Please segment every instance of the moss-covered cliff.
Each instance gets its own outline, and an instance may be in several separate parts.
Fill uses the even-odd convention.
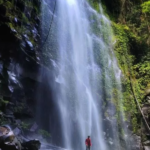
[[[114,50],[120,67],[122,71],[123,77],[122,75],[123,98],[122,103],[123,101],[123,109],[125,113],[127,121],[129,121],[131,126],[129,128],[133,134],[136,134],[142,138],[141,140],[142,144],[148,146],[144,142],[149,139],[149,131],[148,127],[143,119],[141,112],[138,105],[139,102],[140,107],[148,125],[150,125],[150,118],[149,114],[150,106],[150,96],[149,98],[150,92],[150,26],[149,28],[150,22],[150,0],[133,0],[135,1],[127,0],[116,0],[112,1],[108,0],[102,0],[102,3],[104,11],[111,21],[111,24],[113,28],[114,35],[114,39],[116,39]],[[99,11],[99,0],[89,0],[93,7]]]
[[[127,118],[131,120],[132,126],[132,131],[138,135],[142,136],[142,142],[149,138],[148,130],[146,126],[138,106],[137,101],[138,101],[146,119],[146,120],[150,126],[149,116],[149,112],[150,106],[149,102],[150,86],[150,34],[150,30],[149,26],[150,22],[150,1],[138,1],[122,0],[109,1],[105,0],[103,3],[106,12],[111,20],[114,33],[116,40],[115,49],[115,53],[120,67],[124,76],[122,79],[123,92],[123,96],[124,110],[127,116]],[[132,88],[133,85],[133,90]]]
[[[35,113],[34,98],[35,100],[35,90],[38,82],[37,77],[39,67],[36,62],[38,59],[38,41],[40,37],[40,33],[39,29],[40,21],[39,17],[40,11],[40,0],[0,0],[0,115],[1,113],[0,122],[1,126],[2,124],[16,125],[13,127],[20,127],[25,129],[31,125],[24,122],[24,119],[28,119],[34,117]]]

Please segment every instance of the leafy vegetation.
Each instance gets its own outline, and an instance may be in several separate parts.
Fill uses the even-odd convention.
[[[45,138],[47,138],[51,137],[50,133],[45,130],[41,129],[37,132]]]
[[[145,2],[141,5],[142,7],[142,12],[145,13],[150,14],[150,0]]]
[[[124,76],[122,76],[123,98],[122,96],[123,107],[117,101],[117,97],[119,93],[118,89],[116,89],[114,85],[113,92],[113,101],[116,106],[119,114],[120,108],[121,107],[124,111],[126,115],[126,119],[132,121],[132,128],[135,133],[138,133],[140,126],[139,117],[140,119],[140,114],[136,104],[131,87],[131,83],[134,89],[133,89],[136,96],[141,106],[144,102],[145,93],[145,89],[149,88],[150,82],[150,46],[149,48],[150,42],[150,26],[149,28],[150,20],[150,0],[142,2],[138,0],[136,1],[126,0],[124,1],[116,0],[112,2],[107,0],[103,2],[102,0],[105,13],[108,13],[109,17],[112,21],[112,25],[114,34],[114,39],[116,39],[115,47],[114,48],[116,57],[117,57],[119,65],[121,69]],[[107,40],[108,33],[104,27],[103,31],[105,36],[104,39],[107,44],[108,38]],[[92,5],[97,11],[97,6],[95,5],[96,1],[89,1],[94,3]],[[112,7],[115,5],[117,7]],[[97,3],[98,5],[98,0]]]
[[[142,106],[145,94],[145,89],[149,86],[150,80],[149,76],[150,74],[150,66],[149,62],[150,62],[149,58],[150,54],[149,41],[149,7],[150,1],[147,1],[142,4],[139,1],[135,2],[129,1],[125,1],[124,5],[125,7],[122,11],[122,16],[124,19],[118,23],[114,22],[112,23],[114,31],[115,36],[117,40],[115,47],[115,51],[119,64],[120,67],[122,71],[125,76],[122,78],[123,94],[123,105],[124,110],[129,118],[131,119],[133,130],[136,133],[138,133],[140,126],[139,117],[140,119],[140,114],[134,99],[131,87],[131,81],[134,88],[134,91],[136,96],[138,100],[141,105]]]
[[[25,122],[21,122],[20,127],[24,130],[25,130],[29,129],[29,125],[31,124]]]

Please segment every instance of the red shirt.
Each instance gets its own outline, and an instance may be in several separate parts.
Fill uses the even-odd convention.
[[[92,146],[91,139],[89,138],[88,137],[85,141],[86,146]]]

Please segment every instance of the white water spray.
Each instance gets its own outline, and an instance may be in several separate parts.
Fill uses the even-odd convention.
[[[104,126],[103,120],[104,118],[104,112],[103,107],[105,98],[113,99],[112,88],[113,90],[113,79],[117,82],[118,86],[117,89],[121,88],[120,70],[112,50],[113,44],[115,42],[112,37],[111,22],[103,15],[103,11],[100,4],[100,14],[95,11],[85,0],[57,0],[57,12],[55,16],[52,28],[53,28],[52,32],[47,41],[45,48],[49,55],[54,68],[55,76],[55,80],[59,85],[59,89],[55,93],[57,96],[56,103],[58,107],[58,112],[61,120],[62,136],[61,138],[64,148],[72,150],[85,150],[85,140],[89,134],[90,135],[93,143],[92,150],[107,150],[107,141],[103,130]],[[47,24],[48,20],[45,14],[42,20],[46,22],[43,26]],[[55,55],[51,53],[54,48],[56,48]],[[119,139],[116,133],[114,133],[116,137],[116,141]],[[49,5],[45,3],[42,6]],[[110,141],[111,144],[114,143]]]

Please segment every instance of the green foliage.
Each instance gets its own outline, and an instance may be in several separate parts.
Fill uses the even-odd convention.
[[[141,5],[142,8],[142,12],[144,13],[146,13],[150,14],[150,0],[145,2]]]
[[[1,100],[1,104],[2,102],[5,106],[6,105],[10,102],[6,100]]]
[[[0,4],[4,3],[3,2],[3,0],[0,0]]]
[[[29,125],[31,125],[29,123],[21,122],[20,127],[25,130],[29,129]]]
[[[127,120],[131,120],[134,132],[137,132],[139,127],[137,120],[137,116],[139,115],[139,112],[137,108],[137,105],[133,96],[133,94],[131,88],[131,84],[129,78],[130,77],[134,79],[135,79],[135,70],[133,69],[133,65],[135,61],[136,57],[132,54],[131,50],[134,45],[133,43],[138,43],[139,41],[139,37],[135,36],[135,34],[130,30],[128,26],[119,24],[113,23],[113,27],[116,40],[115,49],[115,53],[117,57],[119,65],[125,76],[123,78],[122,76],[123,95],[121,102],[122,100],[122,105],[121,107],[121,103],[117,103],[118,113],[121,108],[124,112]],[[139,102],[141,101],[140,92],[139,94],[140,86],[140,85],[137,80],[133,80],[132,82],[133,82],[135,89],[135,93],[137,97]]]
[[[3,4],[5,5],[7,9],[12,10],[13,8],[13,3],[12,3],[8,1],[7,1]]]
[[[128,30],[128,27],[124,26],[120,25],[122,24],[117,24],[113,23],[112,25],[113,25],[114,32],[116,40],[115,48],[115,52],[119,63],[120,68],[121,68],[124,74],[128,75],[129,73],[127,60],[128,56],[127,54],[128,50],[128,42],[129,40],[125,31],[124,28]]]
[[[139,127],[138,122],[136,117],[135,116],[132,120],[132,129],[134,133],[137,133],[137,131]]]
[[[141,90],[143,90],[144,91],[146,87],[147,87],[150,82],[150,77],[149,79],[150,75],[150,65],[148,60],[147,60],[143,62],[141,62],[133,66],[133,71],[134,69],[136,73],[135,74],[136,78],[137,78],[139,83],[141,86]]]
[[[22,19],[23,23],[28,23],[29,21],[25,14],[23,12],[22,15]]]
[[[88,1],[94,9],[98,11],[99,13],[99,0],[88,0]]]
[[[51,137],[50,133],[45,130],[41,129],[37,132],[40,134],[45,138],[47,138]]]
[[[3,119],[1,116],[0,120],[0,124],[3,125],[5,125],[11,123],[7,120],[9,119],[7,119],[3,117]]]
[[[0,100],[0,109],[3,110],[9,102],[10,101],[8,101],[1,99]]]

